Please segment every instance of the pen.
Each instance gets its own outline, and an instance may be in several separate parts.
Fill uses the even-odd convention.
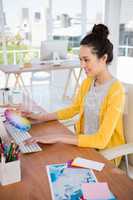
[[[4,147],[2,142],[2,138],[0,136],[0,142],[1,150],[4,154]]]
[[[20,150],[18,148],[18,151],[16,153],[16,160],[19,160],[20,158]]]
[[[13,142],[11,142],[9,149],[7,160],[7,162],[10,162],[12,157],[13,146]]]
[[[2,140],[0,136],[0,161],[3,162],[9,162],[13,161],[18,160],[20,156],[20,152],[19,145],[15,144],[12,140],[11,143],[9,145],[7,144],[2,143]]]
[[[17,160],[18,160],[19,146],[15,144],[13,144],[12,157],[12,161]]]
[[[1,153],[1,162],[2,164],[6,162],[5,161],[4,153]]]
[[[19,149],[19,145],[16,145],[15,151],[16,153]]]

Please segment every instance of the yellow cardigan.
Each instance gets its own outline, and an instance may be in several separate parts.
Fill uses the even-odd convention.
[[[78,146],[83,147],[90,147],[98,149],[107,149],[113,147],[118,146],[125,143],[123,132],[122,114],[123,112],[125,97],[124,89],[121,83],[117,80],[112,84],[101,106],[99,115],[99,119],[100,125],[98,131],[95,133],[90,135],[84,134],[84,100],[86,95],[90,88],[93,79],[92,78],[88,78],[83,81],[78,93],[75,98],[72,104],[68,107],[64,109],[57,111],[57,115],[58,119],[68,119],[73,117],[74,115],[79,114],[79,120],[76,124],[76,131],[78,138]],[[115,160],[115,164],[117,165],[119,164],[121,159],[119,158]]]

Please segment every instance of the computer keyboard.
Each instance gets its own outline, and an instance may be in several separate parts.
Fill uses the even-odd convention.
[[[37,152],[42,150],[38,144],[37,143],[28,145],[23,144],[23,141],[30,138],[31,136],[28,132],[24,131],[22,131],[18,129],[12,125],[8,122],[6,120],[5,125],[5,127],[10,135],[13,139],[19,146],[21,153],[26,153]]]

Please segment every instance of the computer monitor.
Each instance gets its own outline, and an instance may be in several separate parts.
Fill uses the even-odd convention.
[[[56,55],[60,58],[58,59],[65,59],[67,58],[67,54],[68,42],[67,40],[51,40],[47,41],[42,41],[41,44],[40,55],[40,59],[41,61],[46,60],[52,60],[54,59],[54,55]]]

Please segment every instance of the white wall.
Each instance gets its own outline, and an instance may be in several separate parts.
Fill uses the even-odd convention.
[[[105,12],[104,23],[109,27],[110,31],[110,37],[109,37],[112,42],[114,46],[114,52],[113,50],[114,58],[112,63],[109,67],[109,68],[113,76],[116,76],[117,74],[117,58],[118,52],[119,36],[119,31],[120,17],[121,1],[122,0],[106,0],[105,3]]]

